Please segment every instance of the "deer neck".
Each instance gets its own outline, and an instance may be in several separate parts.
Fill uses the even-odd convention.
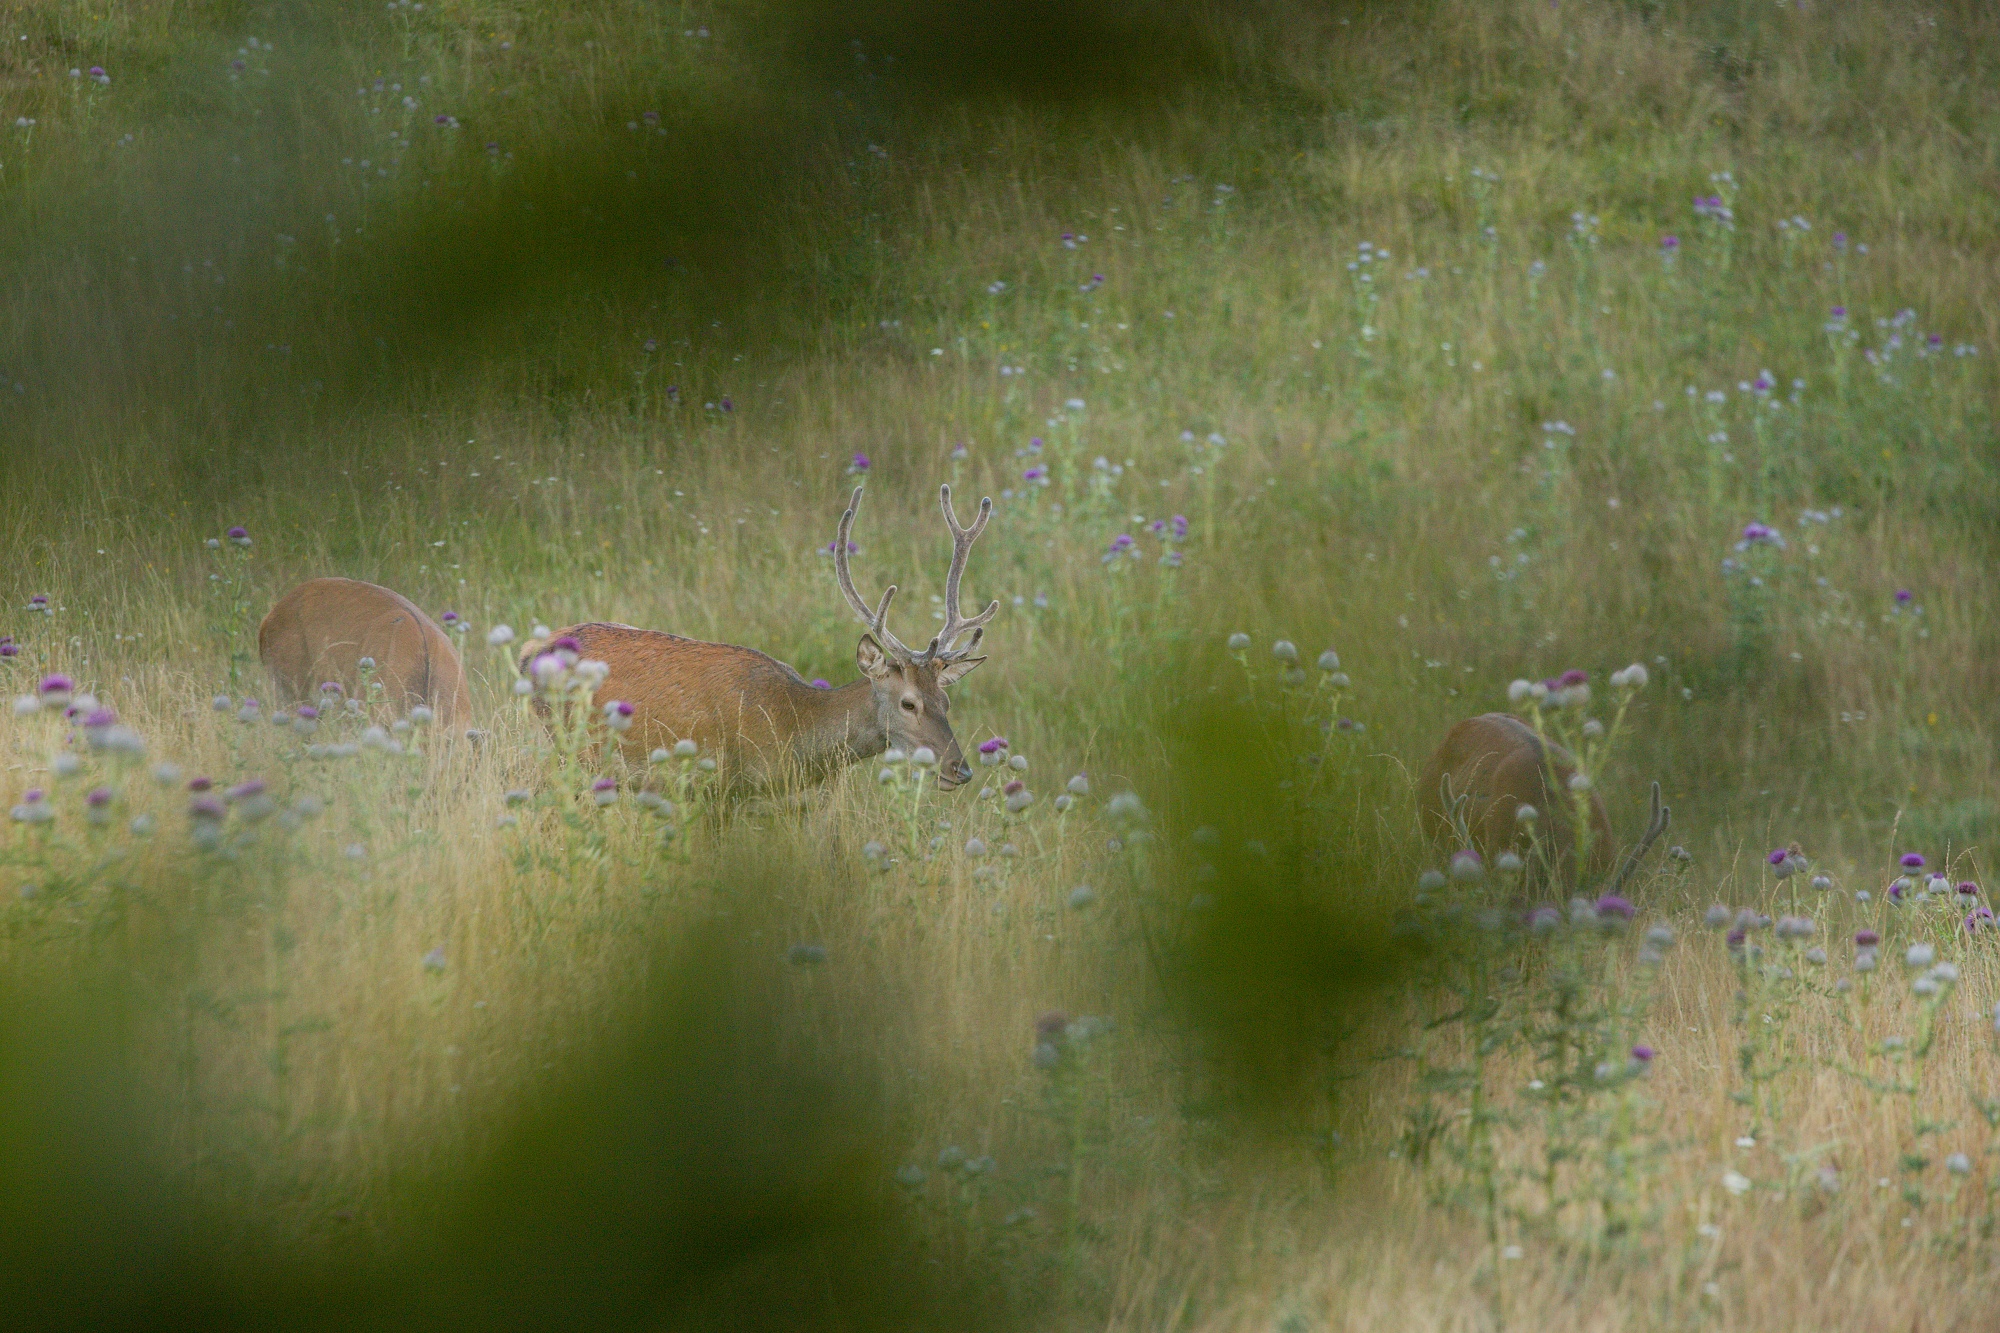
[[[799,709],[803,724],[794,741],[798,757],[810,767],[830,769],[883,753],[887,746],[887,735],[880,722],[870,681],[865,678],[830,690],[804,686]]]

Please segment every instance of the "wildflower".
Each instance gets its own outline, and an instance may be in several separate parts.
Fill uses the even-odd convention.
[[[1969,899],[1976,898],[1980,891],[1979,887],[1975,881],[1962,881],[1957,884],[1956,893],[1962,897]]]
[[[976,836],[968,838],[964,846],[964,853],[967,857],[976,858],[986,855],[988,848],[984,841]]]
[[[39,684],[38,691],[41,706],[46,709],[59,710],[68,706],[73,696],[75,686],[72,677],[59,673],[45,676]]]
[[[1991,908],[1979,905],[1966,915],[1963,922],[1963,928],[1969,934],[1975,934],[1984,931],[1992,931],[1995,927],[1995,914]]]
[[[1733,1195],[1740,1196],[1748,1192],[1752,1187],[1752,1182],[1738,1172],[1732,1170],[1724,1173],[1722,1180],[1723,1186]]]
[[[1745,526],[1735,549],[1740,552],[1748,550],[1751,546],[1768,546],[1783,550],[1786,544],[1781,534],[1775,529],[1763,523],[1753,521]]]
[[[1571,791],[1580,793],[1589,791],[1592,785],[1591,780],[1586,773],[1576,772],[1569,779],[1567,785]]]
[[[514,640],[515,634],[511,627],[503,623],[494,626],[487,634],[486,640],[489,645],[495,647],[500,647],[510,643]]]
[[[1071,778],[1066,785],[1067,792],[1076,796],[1083,796],[1089,793],[1089,784],[1086,774],[1079,773]]]
[[[247,547],[252,544],[250,536],[245,528],[241,526],[233,526],[226,531],[225,536],[231,543],[240,547]]]
[[[856,452],[851,458],[847,471],[849,475],[861,475],[867,473],[872,465],[868,456],[864,453]]]
[[[1872,929],[1864,929],[1856,932],[1853,938],[1857,949],[1873,949],[1880,945],[1880,934]]]
[[[1900,858],[1900,864],[1907,869],[1921,869],[1926,863],[1925,858],[1919,853],[1912,852],[1904,855]]]
[[[1496,857],[1494,863],[1496,869],[1505,874],[1512,874],[1520,872],[1523,868],[1523,862],[1519,855],[1511,850],[1504,850]]]
[[[414,706],[409,710],[408,721],[414,727],[428,726],[434,719],[434,713],[427,705],[419,704]]]
[[[615,700],[606,703],[603,710],[607,727],[616,732],[623,733],[631,727],[635,709],[629,701]]]
[[[426,953],[421,960],[422,967],[427,971],[434,972],[442,972],[447,966],[446,952],[444,946],[440,944]]]
[[[1458,882],[1471,883],[1483,880],[1485,872],[1480,856],[1475,850],[1464,849],[1454,854],[1450,862],[1450,877]]]
[[[1822,874],[1814,876],[1811,881],[1811,886],[1817,891],[1823,892],[1829,890],[1833,887],[1833,882],[1830,877]]]
[[[1630,1052],[1631,1060],[1638,1070],[1648,1067],[1655,1057],[1656,1053],[1650,1046],[1643,1044],[1637,1044],[1632,1047]]]
[[[1049,485],[1049,472],[1045,466],[1037,465],[1028,468],[1023,473],[1023,480],[1031,484]],[[1131,540],[1127,538],[1127,546]]]
[[[1508,698],[1510,703],[1517,706],[1527,701],[1531,696],[1534,687],[1533,683],[1525,679],[1515,679],[1508,687]]]
[[[1863,949],[1857,951],[1853,966],[1856,971],[1864,973],[1873,971],[1876,967],[1878,956],[1874,949]]]
[[[1670,847],[1668,854],[1669,859],[1677,863],[1684,864],[1691,862],[1692,854],[1683,846],[1677,844]]]
[[[1086,885],[1073,889],[1067,900],[1068,906],[1073,910],[1083,910],[1096,901],[1096,894],[1093,889]]]
[[[1905,587],[1896,591],[1893,599],[1897,606],[1908,605],[1913,599],[1913,592]]]
[[[1527,919],[1528,929],[1535,935],[1544,936],[1554,932],[1561,922],[1561,914],[1554,907],[1545,905],[1532,910]]]
[[[1232,652],[1240,652],[1245,651],[1250,647],[1251,639],[1246,633],[1237,632],[1230,635],[1227,641],[1227,647]]]
[[[1288,663],[1295,663],[1298,658],[1298,653],[1294,644],[1287,640],[1279,640],[1274,643],[1272,650],[1273,655],[1277,660]]]
[[[1748,932],[1740,926],[1729,930],[1725,937],[1726,945],[1730,952],[1735,953],[1741,952],[1744,948]]]
[[[1599,898],[1595,905],[1595,911],[1600,920],[1609,923],[1630,921],[1635,914],[1635,907],[1629,900],[1614,894],[1608,894]]]
[[[1946,1160],[1945,1165],[1948,1172],[1958,1176],[1968,1176],[1972,1170],[1972,1164],[1966,1153],[1958,1152],[1949,1155]]]
[[[922,1167],[915,1164],[908,1164],[898,1169],[894,1177],[898,1184],[912,1190],[920,1188],[928,1177]]]
[[[1788,915],[1780,918],[1776,927],[1776,934],[1778,938],[1787,940],[1808,938],[1817,931],[1817,923],[1808,917]]]
[[[1034,794],[1025,788],[1025,783],[1017,779],[1007,783],[1004,789],[1005,795],[1005,807],[1010,814],[1017,814],[1025,810],[1034,800]]]
[[[1528,824],[1535,822],[1538,818],[1538,811],[1531,805],[1524,803],[1516,808],[1515,816],[1517,823]]]
[[[1029,765],[1025,755],[1017,753],[1008,758],[1007,762],[1008,766],[1018,771],[1026,771]]]
[[[1927,968],[1935,961],[1935,947],[1927,943],[1918,943],[1910,946],[1905,955],[1906,965],[1912,968]]]
[[[927,768],[937,766],[937,757],[934,750],[927,746],[919,746],[911,753],[910,760],[911,765],[918,768]]]
[[[54,818],[55,812],[46,799],[46,794],[42,788],[29,788],[23,794],[22,801],[11,809],[11,817],[18,822],[30,824],[44,823]]]
[[[813,688],[825,690],[832,688],[831,683],[827,680],[823,678],[814,678],[810,683]]]
[[[1646,686],[1649,682],[1649,672],[1643,664],[1633,663],[1621,671],[1613,673],[1610,679],[1614,688],[1637,690]]]
[[[676,742],[673,748],[673,755],[677,758],[690,758],[698,755],[700,747],[697,742],[691,738],[682,738]]]
[[[1418,880],[1417,887],[1422,892],[1432,892],[1444,888],[1447,882],[1445,874],[1433,868],[1423,871]]]

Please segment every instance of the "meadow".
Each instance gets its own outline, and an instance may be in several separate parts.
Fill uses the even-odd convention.
[[[893,7],[9,1],[0,22],[0,690],[0,1008],[0,1271],[47,1327],[163,1323],[179,1301],[241,1323],[1198,1329],[1989,1329],[2000,1297],[2000,971],[1988,840],[1999,831],[2000,13],[1987,6],[1583,0],[963,12],[964,32]],[[853,567],[865,594],[895,581],[902,638],[943,617],[939,482],[996,504],[967,576],[967,605],[1003,604],[950,716],[975,778],[949,794],[890,759],[769,800],[718,793],[697,754],[627,766],[528,710],[512,663],[536,629],[604,619],[755,647],[838,685],[857,673],[828,549],[851,487],[866,484]],[[1514,710],[1575,745],[1621,839],[1636,839],[1657,780],[1673,822],[1620,897],[1586,884],[1537,911],[1504,869],[1455,867],[1419,833],[1413,776],[1452,720]],[[314,719],[278,708],[256,657],[256,621],[285,588],[326,573],[386,583],[451,626],[473,682],[476,744],[331,705]],[[1586,672],[1587,698],[1509,689]]]

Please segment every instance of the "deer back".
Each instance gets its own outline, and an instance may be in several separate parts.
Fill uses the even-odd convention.
[[[1445,854],[1459,845],[1445,793],[1448,778],[1450,796],[1466,798],[1460,812],[1474,847],[1487,860],[1508,848],[1525,855],[1530,842],[1530,829],[1516,818],[1521,805],[1533,806],[1538,815],[1535,829],[1559,879],[1575,879],[1574,798],[1566,785],[1578,770],[1572,755],[1561,746],[1543,742],[1533,729],[1510,714],[1491,713],[1464,720],[1452,727],[1419,774],[1417,796],[1423,833]],[[1615,854],[1607,812],[1598,792],[1587,793],[1591,840],[1582,876],[1597,881],[1610,871]]]
[[[385,699],[400,711],[421,703],[431,708],[440,727],[456,733],[469,723],[469,692],[459,654],[447,635],[418,607],[393,590],[358,580],[330,577],[311,580],[293,588],[276,602],[259,627],[259,653],[283,703],[317,702],[320,684],[337,681],[350,697],[364,697],[360,659],[372,658],[376,665],[373,676]]]
[[[594,694],[595,707],[619,700],[633,705],[632,725],[616,739],[628,763],[640,764],[652,750],[690,738],[728,767],[728,776],[770,782],[804,754],[817,752],[820,731],[851,726],[846,706],[867,695],[866,682],[831,691],[812,687],[792,667],[757,650],[600,621],[566,627],[551,637],[576,639],[580,657],[604,662],[610,671]],[[517,663],[523,674],[551,640],[533,640],[524,644]],[[841,736],[823,738],[836,745]]]

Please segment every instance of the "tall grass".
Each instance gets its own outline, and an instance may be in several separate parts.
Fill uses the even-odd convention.
[[[161,1107],[154,1150],[255,1234],[388,1254],[426,1224],[405,1182],[477,1161],[572,1063],[671,986],[659,942],[719,929],[781,1000],[786,1038],[851,1062],[880,1203],[1027,1321],[1124,1327],[1899,1326],[1980,1327],[1993,1306],[1994,1131],[1972,1098],[1997,1096],[1992,938],[1907,923],[1883,888],[1908,850],[1984,885],[1996,806],[1995,379],[2000,30],[1987,6],[1522,3],[1210,15],[1206,73],[1128,101],[953,99],[871,46],[803,66],[751,11],[465,4],[308,11],[31,2],[0,27],[1,470],[10,693],[68,671],[146,738],[103,830],[84,823],[83,786],[47,771],[66,733],[51,713],[4,724],[8,801],[51,787],[59,817],[0,837],[0,951],[11,974],[108,964],[147,996],[132,1058]],[[1509,679],[1649,665],[1601,790],[1624,837],[1659,779],[1690,861],[1659,863],[1633,896],[1681,939],[1650,969],[1632,937],[1576,932],[1596,996],[1659,1053],[1623,1097],[1636,1233],[1540,1224],[1538,1195],[1493,1193],[1547,1146],[1520,1024],[1561,960],[1511,935],[1380,987],[1265,1100],[1244,1094],[1212,993],[1190,1002],[1167,953],[1202,936],[1202,898],[1261,874],[1244,837],[1319,853],[1302,880],[1368,942],[1425,867],[1408,779],[1451,719],[1504,707]],[[967,596],[1003,598],[987,664],[955,691],[960,742],[1007,736],[1039,800],[1017,825],[974,791],[912,798],[864,764],[798,803],[691,820],[670,845],[639,806],[508,809],[505,790],[545,784],[546,734],[518,705],[488,629],[609,619],[763,648],[811,677],[850,678],[855,635],[823,555],[860,453],[871,492],[857,576],[902,585],[902,623],[922,629],[945,561],[936,483],[997,497]],[[485,747],[439,771],[386,755],[310,760],[297,733],[238,721],[256,615],[289,584],[328,572],[372,579],[463,617]],[[161,760],[326,801],[318,818],[249,827],[234,861],[190,848],[182,793],[145,776]],[[1703,932],[1710,902],[1817,918],[1824,970],[1769,944],[1774,980]],[[1960,968],[1921,1062],[1881,1043],[1919,1031],[1902,949],[1934,934]],[[1273,826],[1194,841],[1215,775],[1256,774]],[[1287,687],[1271,644],[1340,655],[1342,731],[1317,671]],[[1038,1013],[1114,1019],[1037,1065]],[[1772,879],[1765,852],[1797,841],[1836,888]],[[1889,931],[1878,973],[1854,974],[1848,933]],[[1128,789],[1153,813],[1141,829],[1108,801]],[[1060,815],[1052,800],[1080,772],[1090,791]],[[241,522],[253,546],[203,545]]]

